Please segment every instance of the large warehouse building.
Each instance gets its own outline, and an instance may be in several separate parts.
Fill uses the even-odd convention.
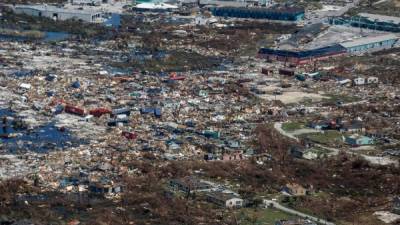
[[[67,20],[71,19],[80,20],[91,23],[102,22],[102,13],[97,11],[82,10],[70,9],[59,7],[47,5],[17,5],[13,7],[14,12],[18,14],[26,14],[32,16],[41,17],[45,17],[50,18],[56,20]]]
[[[358,15],[351,17],[333,17],[329,19],[329,23],[335,25],[349,25],[355,27],[367,29],[383,31],[392,32],[400,32],[400,17],[385,16],[383,15],[364,13],[359,13]]]
[[[346,55],[351,54],[362,54],[367,52],[371,52],[385,49],[389,49],[393,47],[398,41],[399,37],[393,34],[378,35],[380,36],[366,37],[357,39],[349,41],[320,48],[303,50],[284,50],[268,48],[261,48],[258,53],[258,57],[264,58],[297,64],[303,64],[308,63],[314,61],[322,60],[334,57]]]
[[[354,40],[341,43],[342,46],[346,48],[348,53],[351,54],[361,54],[367,52],[377,51],[380,50],[393,48],[394,46],[397,42],[399,38],[396,35],[392,34],[384,34],[386,35],[382,35],[373,37],[368,37],[356,39]]]

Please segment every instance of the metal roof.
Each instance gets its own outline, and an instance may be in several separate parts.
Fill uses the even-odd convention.
[[[372,21],[385,22],[389,23],[400,24],[400,17],[387,16],[383,15],[375,14],[363,13],[359,13],[358,16],[367,18],[368,19]]]
[[[82,14],[91,15],[101,13],[100,11],[96,11],[87,9],[83,10],[58,7],[51,5],[41,4],[43,5],[17,5],[13,8],[18,9],[28,9],[40,11],[45,11],[59,13]]]
[[[221,9],[237,11],[240,10],[248,12],[253,12],[272,13],[278,14],[282,13],[299,14],[303,14],[305,13],[305,9],[300,7],[273,7],[269,8],[253,7],[218,7],[215,9]]]
[[[354,40],[341,43],[339,44],[346,48],[354,47],[364,45],[380,42],[390,40],[396,40],[400,38],[397,35],[393,34],[386,34],[384,35],[377,36],[371,37],[367,37],[356,39]]]
[[[178,7],[178,6],[170,4],[164,3],[156,3],[144,2],[146,3],[141,3],[136,5],[135,8],[140,9],[177,9]]]

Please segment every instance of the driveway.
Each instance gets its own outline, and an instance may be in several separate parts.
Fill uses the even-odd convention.
[[[288,208],[275,201],[264,199],[263,201],[266,206],[266,207],[271,206],[277,209],[293,215],[307,219],[311,220],[320,224],[329,225],[335,225],[334,223],[309,215],[298,211],[290,208]]]

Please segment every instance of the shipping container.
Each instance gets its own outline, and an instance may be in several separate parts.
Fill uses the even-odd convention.
[[[105,114],[111,114],[111,110],[110,110],[106,108],[95,108],[97,109],[93,109],[89,111],[89,115],[90,114],[96,117],[100,117]]]
[[[129,122],[129,118],[127,117],[123,118],[119,118],[111,119],[108,120],[108,126],[115,126],[119,123],[127,123]]]
[[[268,75],[273,74],[273,69],[269,68],[262,68],[261,71],[262,74]]]
[[[145,114],[154,113],[154,109],[152,108],[141,108],[140,111],[141,114]]]
[[[295,71],[290,69],[279,69],[279,74],[282,75],[293,76],[295,75]]]
[[[170,78],[168,79],[172,80],[176,80],[175,81],[179,80],[183,80],[186,78],[183,76],[179,76],[175,73],[171,73]]]
[[[85,113],[84,109],[83,109],[69,105],[68,104],[65,108],[65,112],[68,113],[77,115],[82,116],[86,115],[85,114]]]
[[[124,114],[128,116],[130,115],[131,111],[131,109],[127,107],[124,107],[122,108],[113,109],[112,111],[112,115],[115,115]]]
[[[154,111],[154,115],[157,117],[161,117],[162,115],[162,110],[159,108],[155,108]]]

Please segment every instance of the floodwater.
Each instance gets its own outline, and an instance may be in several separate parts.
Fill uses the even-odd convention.
[[[31,40],[36,41],[34,40],[41,41],[49,42],[54,41],[60,41],[68,39],[71,35],[67,33],[63,32],[45,32],[45,37],[40,39],[34,39],[27,37],[10,36],[6,35],[0,35],[0,41],[26,41]]]
[[[76,146],[85,141],[80,140],[72,135],[67,130],[63,131],[55,127],[54,123],[48,123],[43,126],[37,127],[32,130],[27,130],[26,128],[17,126],[13,123],[11,119],[4,120],[5,117],[14,118],[15,113],[7,109],[0,109],[0,141],[3,145],[3,149],[9,152],[14,153],[18,151],[23,151],[27,150],[42,153],[47,152],[56,149],[64,149],[68,147]]]
[[[69,33],[61,32],[46,32],[46,35],[44,39],[43,40],[48,42],[51,41],[60,41],[68,39],[71,35]]]

